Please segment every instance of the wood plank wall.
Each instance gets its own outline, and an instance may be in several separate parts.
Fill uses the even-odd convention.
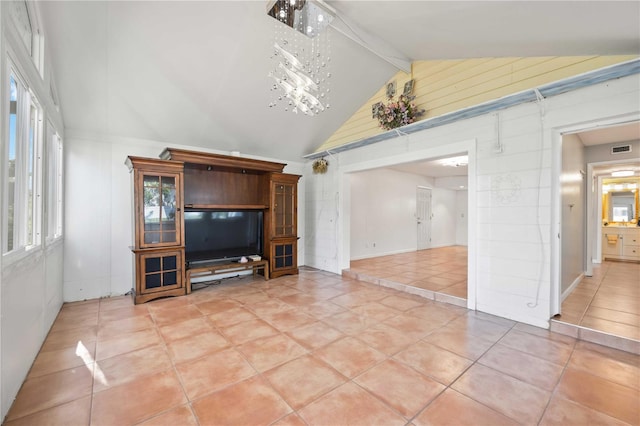
[[[616,56],[542,57],[524,58],[517,57],[507,58],[483,58],[459,60],[425,61],[417,61],[412,64],[412,73],[408,74],[401,71],[392,77],[388,82],[396,81],[397,93],[402,93],[405,82],[413,78],[414,86],[415,104],[427,112],[419,119],[431,118],[529,89],[608,66],[638,58],[634,55]],[[387,102],[385,84],[361,107],[327,140],[315,152],[322,151],[379,134],[384,130],[379,128],[377,120],[372,118],[371,107],[375,102]]]

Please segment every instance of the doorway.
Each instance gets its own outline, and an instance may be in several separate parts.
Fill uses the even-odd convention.
[[[611,126],[601,126],[593,130],[589,129],[562,135],[562,159],[561,164],[565,164],[565,143],[577,138],[581,142],[584,160],[581,169],[586,171],[583,177],[583,196],[575,206],[583,215],[585,223],[579,231],[586,235],[578,248],[581,258],[576,255],[570,256],[562,248],[559,277],[560,315],[556,321],[628,339],[640,340],[640,294],[637,288],[637,278],[640,273],[640,263],[624,261],[611,254],[604,256],[610,244],[620,244],[618,237],[607,242],[607,235],[618,235],[628,231],[637,233],[638,212],[634,213],[633,220],[620,223],[607,216],[610,210],[605,208],[607,184],[615,189],[617,183],[621,190],[627,187],[614,178],[620,171],[631,172],[640,183],[640,162],[636,153],[640,148],[640,123],[634,122]],[[562,211],[560,222],[561,247],[571,245],[572,222],[567,214],[573,203],[565,197],[568,192],[563,189],[560,204]],[[637,194],[639,184],[629,189],[629,194]],[[628,147],[629,153],[617,154],[622,146]],[[561,173],[565,182],[570,174],[563,168]],[[575,268],[576,261],[580,262],[581,270]]]
[[[353,172],[348,175],[349,213],[349,265],[348,269],[360,278],[367,276],[371,282],[384,282],[396,288],[405,288],[408,292],[466,307],[471,303],[475,306],[475,300],[469,301],[469,287],[475,283],[474,276],[468,272],[473,268],[468,245],[474,245],[468,238],[468,222],[475,215],[470,211],[475,205],[475,194],[470,194],[469,160],[463,153],[457,153],[453,162],[452,155],[392,165]]]
[[[431,208],[431,188],[417,186],[416,205],[417,237],[417,250],[422,250],[430,248],[431,244],[431,221],[432,217]]]

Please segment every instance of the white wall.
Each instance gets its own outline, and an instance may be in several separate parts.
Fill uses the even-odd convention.
[[[417,250],[416,204],[416,187],[420,185],[432,186],[432,180],[422,176],[385,169],[378,169],[350,175],[351,189],[351,259],[358,259]]]
[[[586,201],[586,185],[585,180],[586,176],[585,149],[579,137],[573,133],[563,137],[562,144],[562,169],[560,179],[562,225],[561,234],[561,291],[564,297],[568,296],[568,291],[571,286],[578,283],[585,271],[585,267]]]
[[[456,202],[457,198],[456,191],[452,190],[434,187],[432,190],[432,218],[431,241],[431,248],[451,246],[456,244],[457,234],[457,219],[456,219],[458,207]]]
[[[68,132],[65,157],[67,161],[66,206],[65,222],[68,226],[65,240],[64,285],[64,301],[73,301],[121,295],[131,290],[134,285],[132,253],[129,248],[133,243],[132,184],[130,174],[124,163],[127,155],[155,158],[168,146],[203,151],[201,148],[128,138],[101,138],[94,135],[83,135],[76,132]],[[299,184],[299,233],[300,239],[298,257],[299,264],[304,265],[304,177]],[[300,163],[290,163],[284,170],[288,173],[301,174],[303,167]],[[225,155],[229,152],[211,151]],[[284,162],[280,160],[260,158],[261,159]]]
[[[416,160],[435,153],[441,153],[464,141],[475,140],[476,160],[470,158],[470,187],[470,199],[477,197],[477,216],[469,223],[469,263],[477,265],[477,271],[470,271],[474,286],[469,292],[477,310],[543,327],[548,327],[552,301],[552,282],[556,291],[559,285],[556,269],[561,256],[556,235],[560,231],[558,175],[552,179],[556,165],[555,140],[561,129],[606,118],[623,121],[640,115],[640,79],[634,75],[566,93],[546,99],[542,108],[535,103],[523,104],[500,111],[500,129],[496,129],[495,113],[460,121],[336,154],[327,174],[320,176],[311,175],[309,163],[307,170],[307,233],[315,236],[306,243],[306,260],[308,265],[339,273],[344,264],[343,251],[348,251],[350,221],[349,188],[345,186],[343,176],[348,173],[390,163],[396,159],[412,157]],[[470,200],[469,209],[471,214],[473,204]],[[499,141],[503,150],[497,150]]]
[[[351,244],[350,257],[353,260],[417,250],[416,196],[417,186],[424,186],[432,189],[432,248],[455,245],[459,233],[463,233],[456,218],[459,208],[463,208],[466,221],[466,199],[463,206],[458,206],[457,191],[436,187],[438,180],[424,176],[387,169],[373,169],[349,175],[350,186],[351,228],[350,240]]]
[[[610,162],[615,162],[631,160],[639,161],[640,155],[640,141],[636,140],[637,141],[632,141],[619,143],[589,146],[585,148],[585,163]],[[626,145],[627,144],[631,145],[632,149],[630,153],[611,154],[611,148],[614,146]]]
[[[42,244],[24,253],[0,255],[0,418],[4,418],[24,380],[62,304],[62,281],[63,247],[62,240],[47,242],[45,238],[48,219],[43,209]],[[0,176],[5,176],[6,155],[8,130],[7,125],[9,94],[8,56],[10,56],[18,70],[38,99],[43,110],[43,125],[51,121],[59,134],[63,132],[62,116],[55,106],[50,96],[51,69],[49,51],[44,51],[44,77],[42,77],[16,34],[14,25],[8,13],[12,3],[0,1],[0,81],[2,85],[0,107],[1,134],[0,143]],[[0,200],[4,200],[4,177],[0,186]],[[45,149],[42,160],[45,168],[44,176],[48,176],[46,171],[47,159]],[[0,225],[0,242],[5,237]],[[35,14],[32,18],[35,26],[38,20]],[[44,181],[45,192],[48,186]]]

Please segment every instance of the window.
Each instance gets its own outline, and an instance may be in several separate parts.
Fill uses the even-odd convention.
[[[42,110],[33,94],[29,92],[26,86],[12,68],[9,80],[9,127],[6,156],[7,160],[5,186],[4,190],[5,196],[3,207],[4,226],[6,230],[3,245],[3,254],[23,249],[27,249],[39,245],[41,240],[41,172],[42,168],[40,152],[41,148]]]
[[[44,61],[44,40],[37,17],[35,2],[29,2],[22,0],[7,2],[10,6],[9,13],[12,19],[18,37],[39,71],[42,78],[44,77],[44,71],[43,67]]]
[[[48,161],[47,196],[47,201],[46,208],[47,214],[47,237],[49,241],[59,238],[62,234],[63,211],[62,210],[63,202],[62,198],[63,194],[63,147],[62,140],[51,123],[48,123],[47,157]]]

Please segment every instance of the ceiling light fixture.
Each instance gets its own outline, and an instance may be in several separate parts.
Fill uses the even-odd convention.
[[[614,177],[627,177],[632,176],[634,175],[634,171],[630,170],[626,170],[622,171],[615,171],[611,173],[611,176]]]
[[[460,167],[467,166],[468,164],[468,157],[466,154],[465,156],[451,157],[440,160],[440,164],[444,166],[456,167]]]
[[[329,67],[330,59],[330,45],[329,32],[325,30],[335,16],[335,11],[322,1],[300,0],[271,0],[267,6],[267,14],[276,19],[274,49],[271,58],[275,64],[268,76],[276,80],[270,88],[274,95],[268,107],[274,107],[283,102],[285,111],[299,112],[313,116],[331,107],[328,102],[329,84],[331,73]]]

